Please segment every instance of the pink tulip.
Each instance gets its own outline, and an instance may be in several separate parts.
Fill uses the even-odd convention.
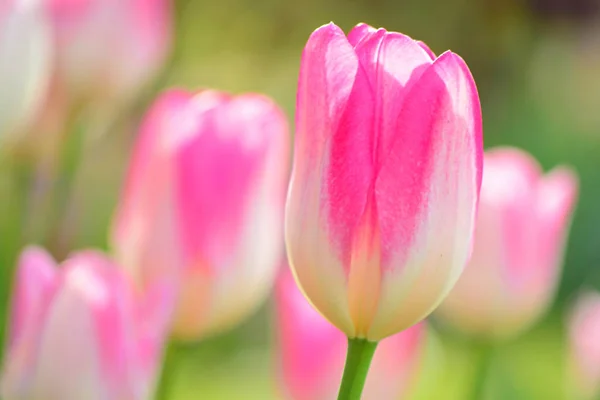
[[[516,149],[500,148],[488,152],[485,157],[485,165],[472,258],[456,286],[438,310],[439,315],[450,323],[468,333],[499,338],[515,335],[533,323],[545,310],[552,299],[561,270],[563,254],[570,221],[577,195],[577,179],[573,172],[564,167],[558,167],[547,174],[543,173],[537,162],[529,155]]]
[[[309,304],[295,284],[290,273],[280,275],[276,289],[277,311],[277,336],[279,348],[277,352],[278,368],[281,388],[285,398],[297,400],[327,400],[336,398],[344,366],[347,339],[345,335],[325,319]],[[382,341],[375,355],[367,380],[363,398],[369,400],[397,400],[408,393],[411,388],[419,362],[419,357],[424,350],[425,328],[423,324],[418,324],[405,331],[390,337]]]
[[[280,109],[266,97],[250,93],[235,97],[215,91],[203,91],[196,94],[174,90],[161,95],[149,112],[143,125],[131,164],[128,178],[115,223],[112,240],[119,260],[145,286],[158,277],[170,277],[181,285],[179,306],[173,331],[178,338],[192,339],[226,329],[238,323],[258,307],[270,290],[283,249],[283,210],[288,164],[288,135],[286,119]]]
[[[297,100],[295,157],[286,210],[286,240],[289,258],[298,283],[312,304],[331,322],[348,336],[376,341],[401,331],[425,318],[442,300],[458,278],[469,255],[481,174],[482,138],[480,106],[474,81],[463,59],[449,51],[436,58],[424,44],[401,34],[360,24],[346,36],[336,25],[330,24],[317,29],[308,40],[302,57]]]
[[[165,59],[170,46],[171,4],[170,0],[43,0],[47,4],[52,20],[57,53],[56,71],[58,80],[66,86],[66,90],[78,101],[98,98],[112,100],[131,95],[156,73]]]
[[[43,9],[35,1],[23,0],[1,0],[0,5],[0,139],[4,139],[9,135],[26,129],[38,110],[47,88],[51,71],[52,46],[48,36],[49,29],[48,18]]]
[[[577,301],[569,321],[569,340],[572,381],[574,394],[579,394],[581,398],[588,399],[596,398],[600,391],[600,339],[600,293],[590,291],[581,295]]]
[[[170,286],[158,285],[141,297],[135,293],[129,283],[116,267],[102,255],[93,251],[81,252],[71,257],[59,269],[48,254],[41,249],[29,248],[23,252],[19,262],[14,291],[12,315],[5,368],[2,376],[1,397],[6,400],[143,400],[151,397],[162,354],[162,345],[166,335],[174,297]]]

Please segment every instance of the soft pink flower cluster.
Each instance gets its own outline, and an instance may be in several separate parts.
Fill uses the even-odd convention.
[[[396,399],[408,391],[420,359],[426,334],[423,320],[439,306],[439,316],[464,332],[493,339],[514,335],[531,325],[549,305],[559,276],[568,228],[577,195],[576,173],[562,166],[544,175],[534,158],[516,149],[495,149],[484,155],[481,113],[476,84],[464,60],[450,50],[437,56],[425,44],[402,34],[359,24],[347,35],[332,23],[317,29],[310,37],[302,55],[297,100],[293,163],[289,180],[291,142],[286,116],[272,100],[259,94],[230,95],[216,90],[167,90],[157,98],[143,119],[111,230],[111,257],[92,251],[76,252],[59,266],[43,249],[27,248],[17,266],[8,343],[0,390],[5,400],[127,400],[152,398],[167,340],[197,340],[229,330],[254,313],[275,286],[278,386],[284,396],[300,400],[334,398],[342,373],[346,336],[381,343],[365,388],[366,399]],[[73,101],[108,100],[131,95],[155,73],[167,54],[170,35],[170,6],[167,0],[13,0],[0,6],[0,86],[11,85],[18,100],[7,100],[15,110],[0,107],[0,131],[15,131],[39,103],[43,87],[50,85]],[[286,247],[291,271],[278,272]],[[25,51],[13,42],[23,29]],[[586,352],[585,342],[576,339],[575,352]],[[6,59],[15,60],[5,72]]]

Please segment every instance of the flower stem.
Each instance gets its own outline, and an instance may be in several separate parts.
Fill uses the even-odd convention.
[[[172,389],[174,385],[177,366],[179,359],[180,350],[178,344],[172,341],[166,346],[160,377],[154,399],[157,400],[166,400],[172,398]]]
[[[371,362],[377,346],[379,342],[372,342],[364,339],[348,338],[348,347],[345,367],[338,396],[338,400],[360,400]]]
[[[473,381],[473,385],[470,399],[475,400],[481,400],[485,399],[485,391],[487,379],[492,362],[492,346],[488,344],[481,344],[476,347],[477,353],[476,368]]]

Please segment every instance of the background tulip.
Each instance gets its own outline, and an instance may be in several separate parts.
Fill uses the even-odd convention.
[[[46,399],[51,400],[100,400],[147,399],[151,397],[161,358],[163,341],[166,335],[174,297],[169,285],[157,285],[141,297],[134,293],[130,284],[115,266],[101,254],[93,252],[82,252],[70,257],[59,270],[51,258],[44,250],[30,248],[24,251],[20,259],[15,284],[8,350],[2,378],[2,398],[6,400]]]
[[[348,336],[376,341],[405,329],[426,317],[445,296],[460,275],[469,254],[481,173],[482,135],[480,106],[474,81],[463,59],[449,51],[436,58],[424,44],[401,34],[360,24],[346,36],[336,25],[328,24],[316,30],[306,44],[301,63],[297,101],[295,157],[286,210],[286,240],[290,262],[298,283],[313,305],[331,322]]]
[[[170,0],[44,0],[50,13],[56,45],[56,77],[66,91],[77,101],[102,99],[111,101],[120,100],[136,92],[152,75],[156,73],[164,60],[169,48],[171,35],[170,20],[171,4]]]
[[[307,301],[297,287],[290,273],[286,272],[279,277],[276,289],[276,320],[278,348],[277,353],[277,367],[282,392],[286,398],[297,400],[323,400],[335,398],[343,371],[346,346],[346,336],[320,315]],[[374,358],[365,389],[364,399],[379,400],[399,400],[411,388],[424,346],[426,332],[424,324],[419,324],[403,332],[390,337],[381,342],[380,347]]]
[[[276,105],[267,98],[253,94],[232,97],[221,92],[205,91],[195,94],[179,91],[170,91],[161,95],[146,117],[134,153],[125,189],[113,230],[113,244],[118,257],[143,285],[150,283],[157,277],[170,277],[180,284],[180,301],[174,327],[175,335],[184,338],[194,338],[225,329],[237,323],[257,308],[270,289],[282,253],[283,209],[288,158],[288,132],[285,117]]]
[[[52,47],[48,35],[49,29],[47,16],[37,2],[25,0],[3,0],[0,6],[0,139],[25,128],[37,111],[46,90],[51,70]]]
[[[571,396],[578,396],[583,399],[595,399],[600,392],[600,343],[598,339],[600,335],[600,292],[590,291],[579,296],[568,322],[568,330],[570,365]]]
[[[537,162],[528,154],[513,148],[500,148],[486,152],[483,182],[481,192],[473,255],[464,273],[451,293],[437,311],[440,317],[466,332],[487,337],[502,337],[514,335],[533,323],[545,310],[552,299],[560,273],[565,243],[571,218],[577,195],[577,179],[573,172],[564,167],[558,167],[547,174],[543,173]]]

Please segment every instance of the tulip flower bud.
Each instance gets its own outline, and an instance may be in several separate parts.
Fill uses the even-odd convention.
[[[401,331],[424,319],[442,300],[458,278],[469,255],[481,174],[482,131],[479,101],[474,81],[463,59],[449,51],[437,57],[423,44],[401,34],[360,24],[346,36],[337,26],[330,24],[317,29],[308,40],[301,61],[296,111],[295,156],[286,209],[286,241],[290,263],[298,283],[312,304],[331,322],[349,337],[376,341]]]
[[[516,149],[499,148],[486,153],[473,253],[471,259],[459,281],[448,297],[438,309],[437,315],[464,332],[489,338],[503,338],[517,334],[532,324],[546,309],[552,299],[561,270],[564,248],[577,193],[577,179],[573,172],[564,167],[558,167],[544,175],[538,163],[529,155]]]
[[[290,273],[287,271],[279,277],[276,288],[276,322],[278,346],[277,355],[280,386],[285,399],[302,400],[326,400],[335,398],[338,390],[344,366],[347,337],[320,315],[308,302],[297,287]],[[382,341],[372,363],[366,384],[363,398],[369,400],[398,400],[408,393],[414,380],[424,348],[426,331],[425,327],[422,323]]]
[[[167,333],[174,297],[172,287],[158,284],[142,297],[134,293],[130,284],[116,267],[102,255],[91,251],[79,253],[68,259],[59,270],[49,255],[41,249],[30,248],[24,251],[19,262],[14,290],[12,314],[7,352],[0,390],[3,400],[130,400],[151,398],[162,354],[162,345]]]
[[[77,101],[96,99],[111,101],[120,100],[133,94],[150,78],[156,73],[166,57],[170,43],[170,0],[44,0],[52,17],[53,31],[56,43],[56,76],[68,93]]]
[[[288,168],[288,135],[286,119],[278,107],[265,97],[249,93],[235,97],[213,91],[205,91],[195,94],[174,90],[161,95],[147,115],[136,145],[125,189],[116,218],[112,238],[113,246],[122,265],[129,269],[141,285],[147,285],[157,278],[169,277],[181,285],[179,305],[174,325],[174,334],[181,339],[193,339],[226,329],[238,323],[258,307],[270,291],[283,248],[283,209]]]
[[[600,343],[598,339],[600,335],[600,293],[591,291],[581,294],[577,301],[568,322],[568,330],[570,365],[570,376],[571,392],[569,398],[594,399],[600,394]]]
[[[51,71],[51,52],[52,48],[49,33],[48,19],[43,10],[36,1],[24,0],[2,0],[0,7],[0,139],[24,129],[35,115],[46,91]]]

